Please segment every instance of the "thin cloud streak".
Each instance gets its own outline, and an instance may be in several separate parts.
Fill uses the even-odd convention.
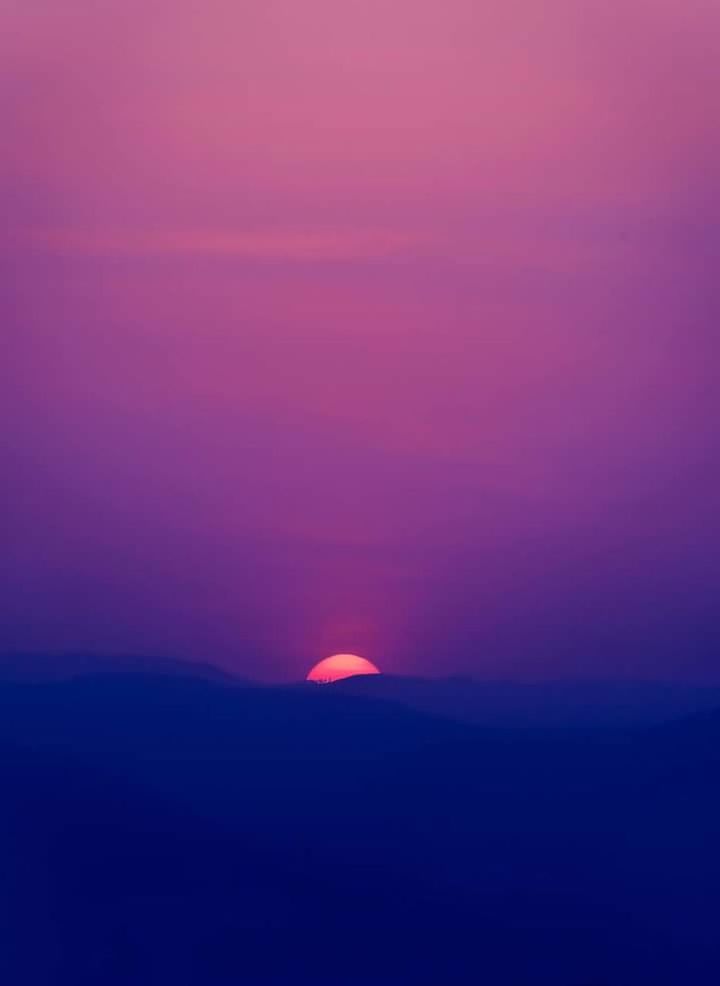
[[[160,255],[211,255],[254,259],[310,261],[348,261],[390,257],[410,252],[422,246],[424,241],[417,235],[389,230],[298,230],[223,231],[219,230],[149,231],[132,231],[51,229],[27,232],[19,239],[30,247],[61,255],[148,257]]]

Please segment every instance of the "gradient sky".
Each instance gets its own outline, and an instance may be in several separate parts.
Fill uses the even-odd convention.
[[[334,651],[357,651],[393,672],[501,677],[616,676],[719,678],[720,568],[719,318],[720,314],[720,5],[710,0],[299,0],[2,0],[0,7],[0,209],[0,315],[3,328],[0,403],[4,518],[0,544],[1,651],[152,653],[215,661],[245,674],[275,679],[301,676],[316,659]]]

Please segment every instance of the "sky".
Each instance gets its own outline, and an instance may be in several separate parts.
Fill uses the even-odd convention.
[[[287,681],[335,650],[358,652],[392,673],[512,678],[607,677],[720,679],[720,472],[718,351],[720,224],[720,9],[716,0],[442,0],[1,0],[0,7],[0,325],[0,457],[5,521],[0,527],[0,652],[151,654],[211,661],[251,677]]]

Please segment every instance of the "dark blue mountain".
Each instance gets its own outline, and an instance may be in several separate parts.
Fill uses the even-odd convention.
[[[716,981],[720,861],[716,834],[720,825],[720,716],[704,715],[650,728],[583,730],[478,728],[332,688],[256,689],[182,676],[122,674],[38,684],[7,683],[0,688],[0,832],[5,850],[0,898],[2,981],[18,986],[179,986],[491,983],[495,986],[666,986]]]
[[[467,677],[419,678],[384,674],[348,678],[332,684],[334,689],[345,694],[398,702],[426,713],[449,717],[481,725],[520,727],[584,727],[652,724],[720,707],[720,688],[676,682],[604,680],[553,680],[532,682],[488,681]]]

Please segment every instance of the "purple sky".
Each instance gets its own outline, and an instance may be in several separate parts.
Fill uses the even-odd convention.
[[[1,651],[156,653],[211,660],[261,678],[297,677],[327,652],[351,650],[399,673],[469,672],[490,677],[616,676],[719,678],[720,549],[720,358],[720,7],[715,0],[490,0],[22,0],[5,0],[0,17],[0,187],[1,461],[5,522],[0,529]]]

